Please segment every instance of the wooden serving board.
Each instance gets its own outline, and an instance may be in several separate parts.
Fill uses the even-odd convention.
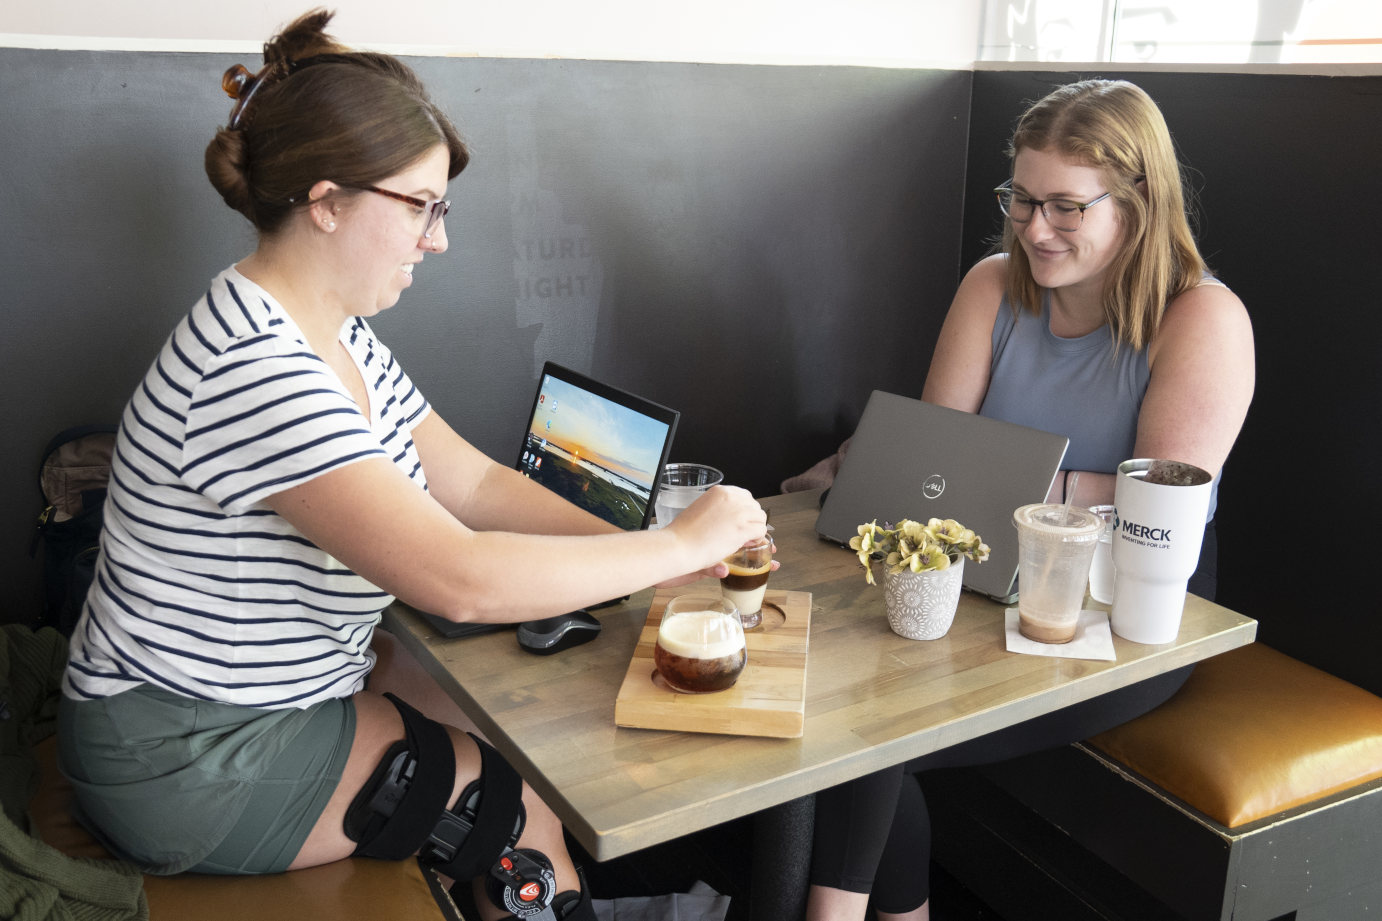
[[[746,632],[748,663],[736,684],[725,691],[703,694],[679,694],[655,679],[654,648],[663,611],[669,598],[688,590],[660,589],[655,593],[644,627],[615,703],[615,724],[624,727],[786,738],[799,738],[803,734],[806,668],[812,596],[810,592],[768,590],[765,595],[762,625]]]

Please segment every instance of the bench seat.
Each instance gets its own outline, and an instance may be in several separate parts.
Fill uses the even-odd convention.
[[[1215,657],[1198,667],[1179,694],[1154,711],[1088,740],[1091,746],[1226,827],[1234,828],[1310,803],[1382,777],[1382,698],[1257,642]]]
[[[258,921],[300,921],[305,918],[329,918],[335,921],[375,921],[386,918],[405,918],[414,921],[454,921],[456,916],[441,908],[450,902],[432,874],[424,872],[415,860],[385,861],[357,858],[275,875],[230,877],[187,873],[174,876],[143,876],[151,921],[233,921],[252,918]],[[110,858],[109,854],[71,815],[72,788],[56,767],[56,741],[51,737],[34,748],[39,764],[40,783],[29,810],[41,840],[71,857]]]
[[[997,911],[1030,912],[1030,891],[1008,884],[1021,873],[1063,906],[1062,917],[1261,921],[1354,918],[1382,907],[1382,698],[1258,643],[1211,658],[1198,666],[1184,687],[1161,708],[1084,743],[977,769],[945,773],[924,782],[933,811],[937,860],[988,898]],[[1015,902],[1004,906],[1005,886]]]

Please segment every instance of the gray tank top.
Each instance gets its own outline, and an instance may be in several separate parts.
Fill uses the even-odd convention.
[[[1050,331],[1050,292],[1045,293],[1040,317],[1025,313],[1015,316],[1005,295],[999,307],[992,334],[992,361],[988,389],[979,414],[1066,436],[1071,441],[1062,465],[1064,469],[1114,473],[1119,463],[1133,457],[1139,412],[1150,376],[1146,352],[1121,345],[1115,350],[1110,328],[1106,325],[1082,337],[1059,338]],[[1217,505],[1218,477],[1212,486],[1208,519],[1212,520]]]

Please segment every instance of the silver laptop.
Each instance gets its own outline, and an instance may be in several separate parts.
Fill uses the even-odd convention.
[[[815,529],[821,538],[846,545],[862,523],[951,517],[977,533],[991,548],[990,558],[982,564],[967,563],[963,587],[1007,604],[1017,597],[1017,537],[1011,514],[1020,505],[1043,501],[1056,476],[1068,446],[1067,437],[879,391],[873,391],[833,484],[824,499]]]

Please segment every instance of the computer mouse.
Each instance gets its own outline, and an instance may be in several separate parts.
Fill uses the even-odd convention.
[[[601,630],[601,622],[584,610],[578,610],[544,619],[520,623],[516,632],[519,647],[528,652],[541,655],[550,655],[594,639]]]

